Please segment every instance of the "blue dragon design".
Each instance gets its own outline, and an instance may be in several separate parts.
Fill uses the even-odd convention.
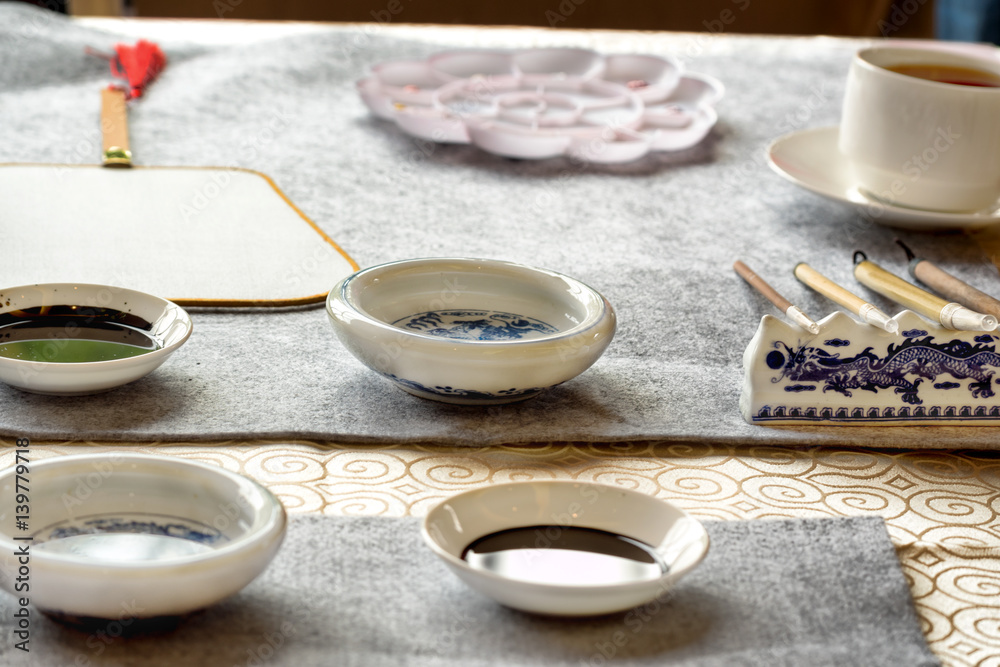
[[[878,391],[891,388],[908,404],[919,405],[923,402],[918,395],[918,388],[924,380],[933,381],[946,374],[958,380],[972,379],[968,386],[973,398],[988,398],[996,395],[992,386],[994,371],[989,368],[1000,368],[1000,354],[985,339],[975,345],[957,339],[942,343],[933,343],[933,335],[922,338],[913,337],[898,345],[890,344],[884,357],[875,354],[869,346],[854,356],[842,358],[821,348],[802,345],[794,350],[780,340],[774,343],[775,350],[767,355],[766,362],[770,368],[783,371],[780,376],[771,380],[776,383],[786,378],[796,382],[824,382],[823,391],[834,391],[848,397],[852,396],[852,390]]]

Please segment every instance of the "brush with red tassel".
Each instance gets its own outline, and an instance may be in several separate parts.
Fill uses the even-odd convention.
[[[141,40],[134,45],[116,44],[114,55],[96,54],[109,59],[111,72],[114,77],[125,81],[128,85],[112,84],[102,91],[101,127],[103,140],[102,153],[103,165],[111,167],[132,167],[132,157],[129,143],[127,119],[127,101],[141,97],[146,88],[159,74],[166,64],[166,58],[159,46],[152,42]]]

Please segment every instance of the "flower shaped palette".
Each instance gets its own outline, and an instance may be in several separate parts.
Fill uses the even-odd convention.
[[[440,143],[470,143],[492,154],[521,159],[539,159],[567,155],[587,163],[618,163],[632,161],[652,151],[679,151],[698,144],[708,133],[718,118],[713,106],[723,94],[723,84],[710,76],[683,72],[680,63],[669,57],[627,54],[604,56],[586,49],[546,48],[515,51],[452,51],[435,54],[423,61],[393,61],[374,66],[371,76],[356,82],[361,98],[376,116],[394,122],[409,135]]]

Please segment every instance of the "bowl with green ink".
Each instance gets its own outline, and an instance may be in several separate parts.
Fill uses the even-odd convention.
[[[127,288],[79,283],[50,283],[0,289],[0,381],[26,392],[67,396],[100,393],[142,378],[157,368],[190,337],[193,328],[189,314],[171,301]]]

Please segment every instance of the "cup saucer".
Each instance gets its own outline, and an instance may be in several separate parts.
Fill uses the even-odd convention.
[[[783,136],[771,143],[767,150],[768,161],[774,171],[791,182],[816,194],[851,207],[864,217],[882,225],[921,231],[968,229],[979,229],[1000,223],[1000,202],[994,208],[973,212],[944,212],[916,209],[888,204],[866,196],[850,178],[847,161],[838,148],[838,125],[797,131]]]

